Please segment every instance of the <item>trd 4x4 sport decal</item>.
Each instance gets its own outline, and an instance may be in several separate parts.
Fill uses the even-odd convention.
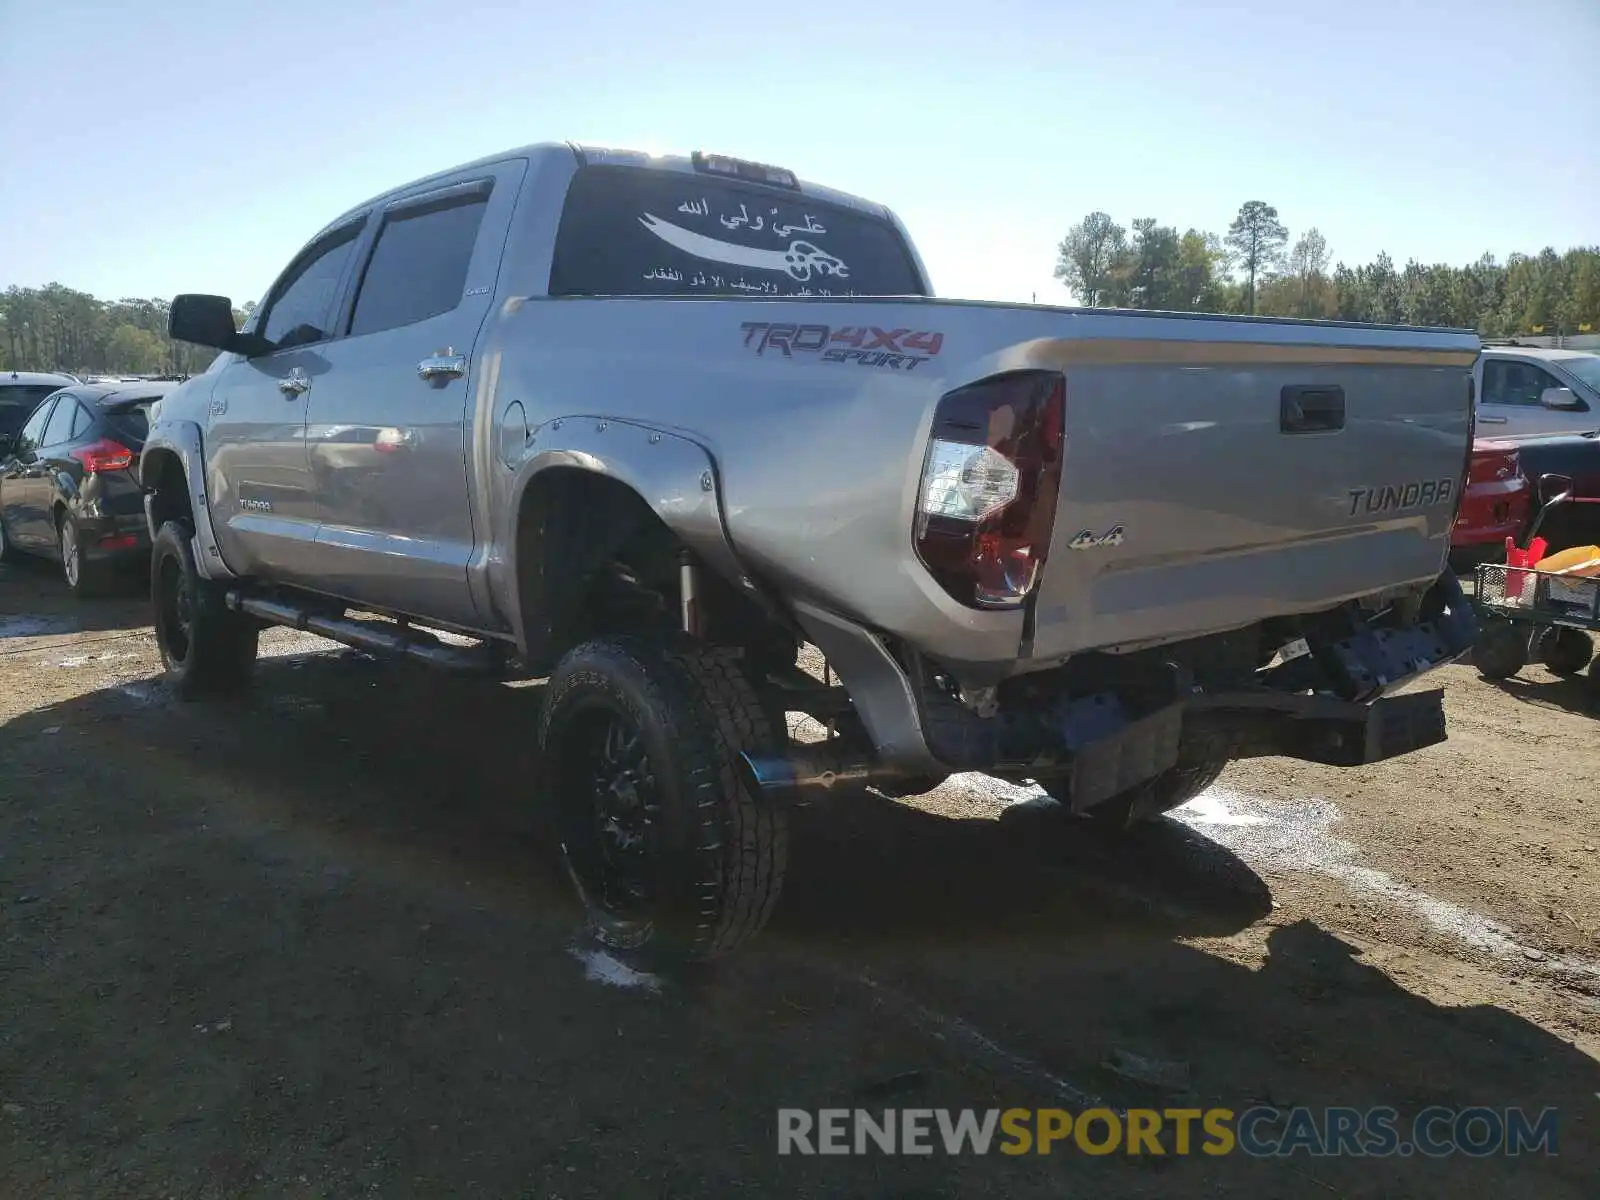
[[[744,346],[759,355],[775,352],[792,359],[796,354],[814,355],[827,362],[910,371],[939,354],[943,342],[943,332],[915,331],[903,328],[887,330],[872,326],[846,326],[835,328],[820,324],[743,322]]]

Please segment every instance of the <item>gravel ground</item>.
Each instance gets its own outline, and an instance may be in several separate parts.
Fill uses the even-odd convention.
[[[789,884],[771,929],[751,950],[712,970],[675,978],[642,977],[587,949],[532,836],[539,686],[469,684],[371,660],[306,636],[269,632],[255,690],[236,704],[179,706],[161,685],[145,604],[136,596],[74,605],[45,566],[0,568],[0,1197],[1017,1196],[1594,1196],[1600,1094],[1600,726],[1583,687],[1533,670],[1499,688],[1458,667],[1442,672],[1453,735],[1447,744],[1379,767],[1342,772],[1272,759],[1234,765],[1209,794],[1125,844],[1052,839],[1005,785],[965,776],[914,802],[845,798],[798,812]],[[1129,1107],[1517,1105],[1560,1110],[1556,1157],[1251,1158],[1105,1155],[779,1158],[777,1108],[1086,1106]]]

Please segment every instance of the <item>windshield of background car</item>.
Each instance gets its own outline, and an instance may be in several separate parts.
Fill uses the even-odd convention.
[[[862,211],[819,202],[795,192],[704,175],[611,165],[581,167],[569,189],[555,245],[550,284],[551,295],[737,295],[828,296],[922,295],[926,294],[902,239],[889,222]]]
[[[1600,355],[1556,359],[1556,364],[1563,370],[1592,387],[1600,389]]]
[[[10,438],[20,432],[28,417],[45,397],[60,389],[60,384],[0,384],[0,438]]]

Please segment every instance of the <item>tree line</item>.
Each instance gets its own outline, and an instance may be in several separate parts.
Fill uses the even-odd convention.
[[[167,336],[168,300],[128,298],[108,302],[55,282],[38,289],[12,286],[0,295],[0,370],[69,371],[79,375],[108,374],[146,375],[163,374],[191,375],[203,371],[216,355],[215,350],[176,341]],[[236,323],[241,323],[254,307],[254,301],[235,311]]]
[[[1485,337],[1544,334],[1600,333],[1600,245],[1513,255],[1502,264],[1490,253],[1465,266],[1409,261],[1399,269],[1386,251],[1364,265],[1330,264],[1331,252],[1324,234],[1312,226],[1293,241],[1274,206],[1255,200],[1244,203],[1225,234],[1160,224],[1156,217],[1135,218],[1127,228],[1103,212],[1093,212],[1072,227],[1059,245],[1055,274],[1085,305],[1172,311],[1260,314],[1353,321],[1472,328]]]

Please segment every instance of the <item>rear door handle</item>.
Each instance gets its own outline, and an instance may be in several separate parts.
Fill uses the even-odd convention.
[[[301,368],[296,367],[278,381],[277,387],[289,399],[294,399],[304,394],[311,385],[311,380]]]
[[[1280,395],[1280,432],[1287,434],[1339,431],[1345,427],[1345,399],[1342,387],[1326,385],[1290,385],[1282,388]]]
[[[418,365],[417,371],[420,378],[426,382],[442,384],[465,375],[467,362],[466,356],[454,353],[453,348],[448,348],[424,359]]]
[[[1492,416],[1479,414],[1476,419],[1479,424],[1508,424],[1508,418],[1504,417]]]

